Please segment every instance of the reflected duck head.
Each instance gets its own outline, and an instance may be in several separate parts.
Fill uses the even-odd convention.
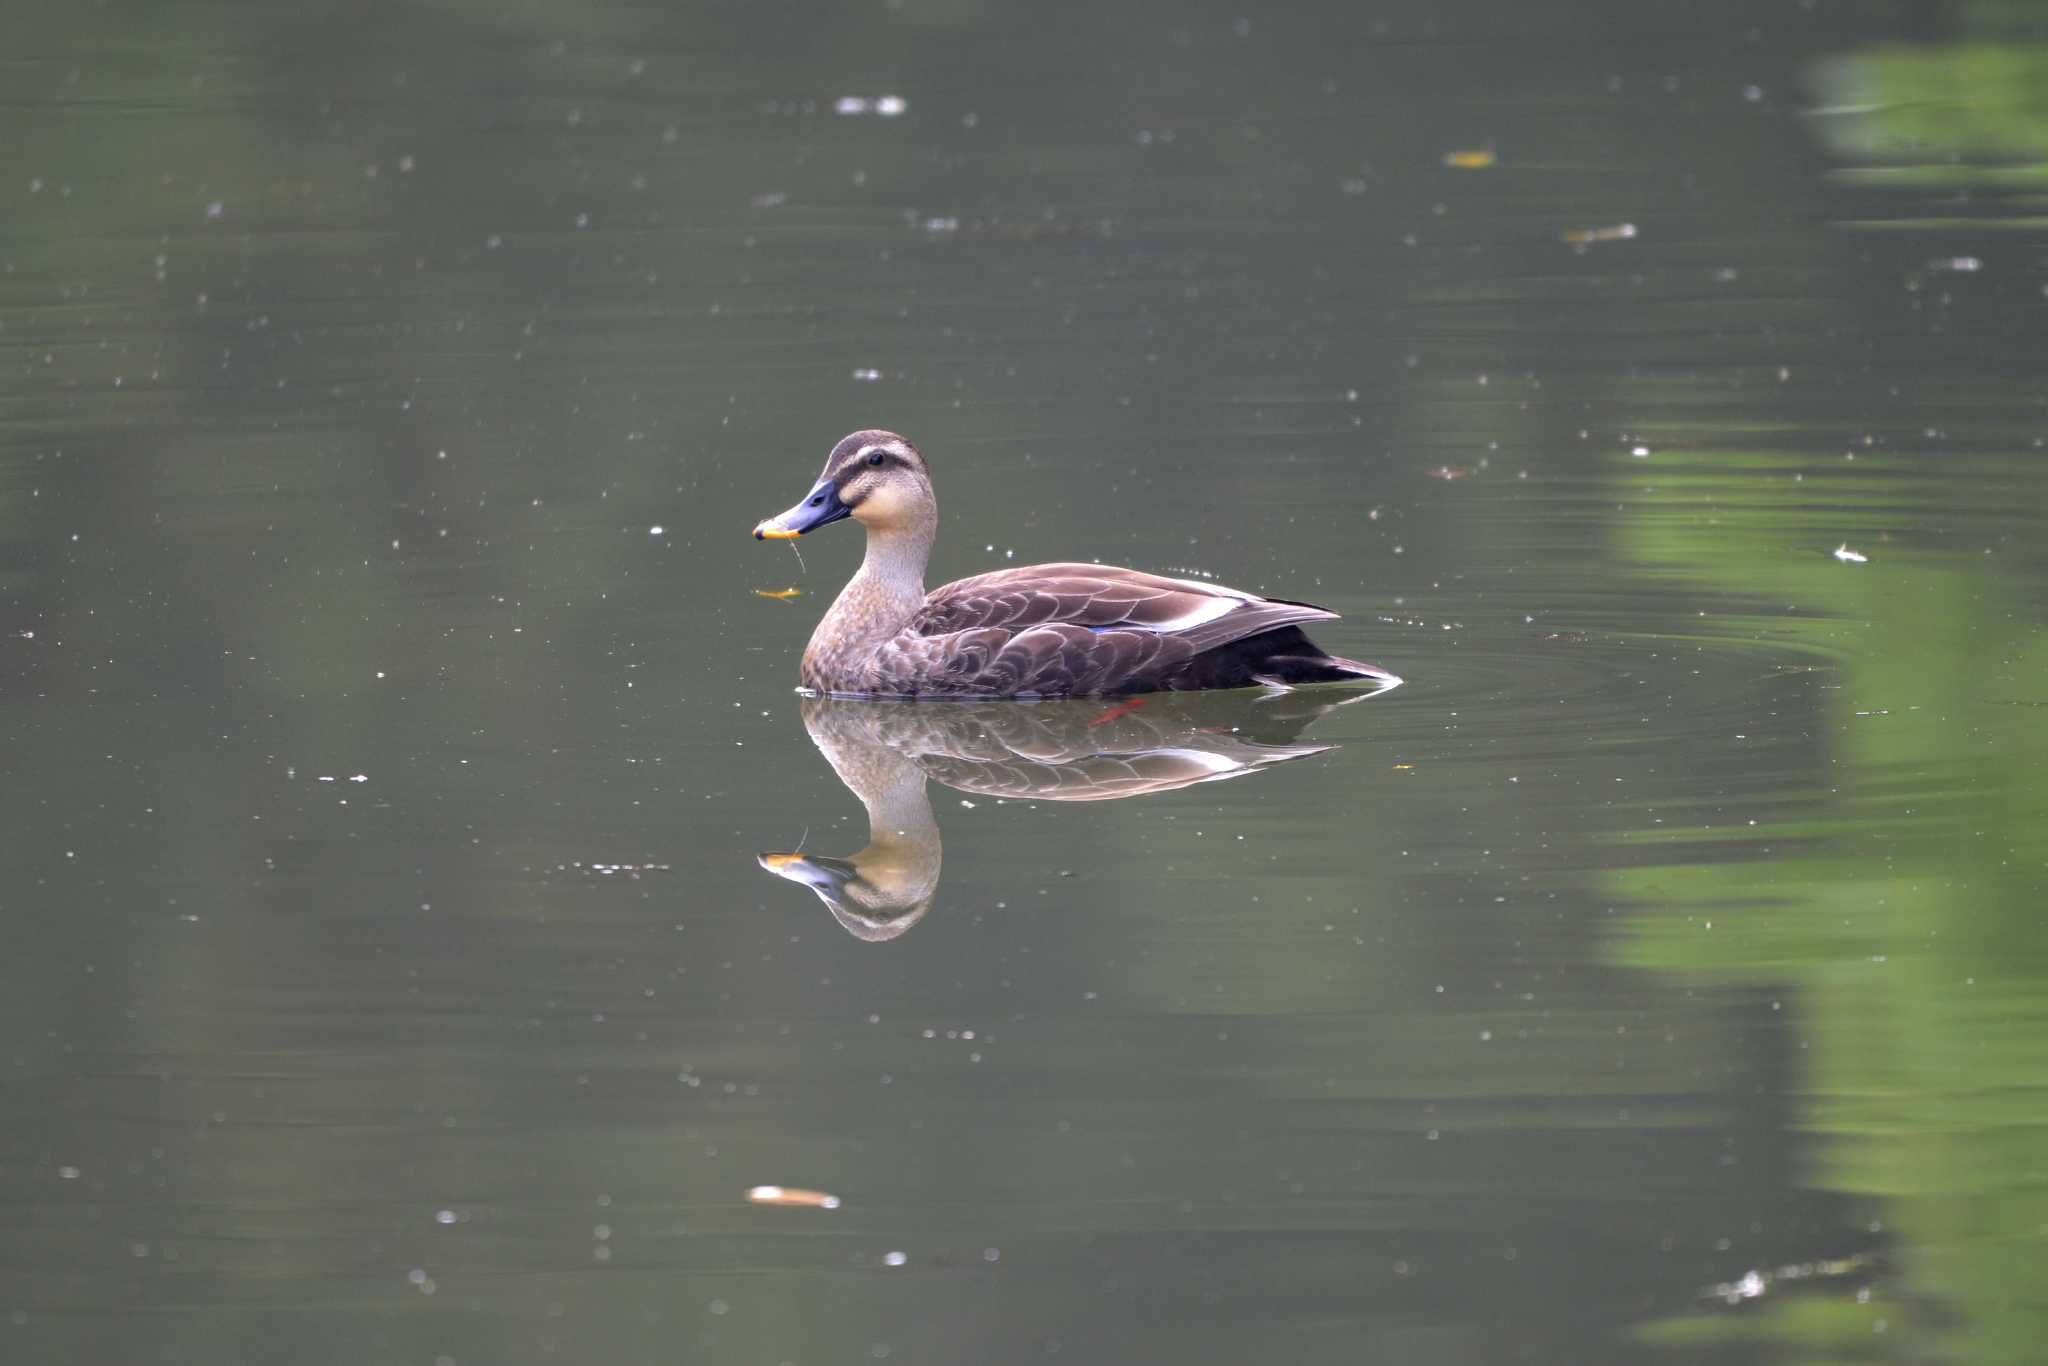
[[[939,852],[934,845],[926,855],[899,845],[874,844],[848,858],[765,851],[756,857],[760,867],[782,878],[810,887],[845,930],[865,942],[881,942],[897,938],[921,920],[931,907],[939,880]]]

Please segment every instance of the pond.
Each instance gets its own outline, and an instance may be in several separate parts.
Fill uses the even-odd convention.
[[[397,8],[53,7],[17,25],[0,197],[0,746],[7,759],[0,979],[0,1352],[9,1362],[1433,1362],[2035,1361],[2048,1326],[2048,937],[2048,478],[2048,47],[2018,4],[1173,6],[429,4]],[[1325,605],[1318,642],[1401,675],[1399,688],[949,705],[804,700],[793,689],[808,633],[861,556],[858,526],[760,545],[748,530],[804,493],[836,438],[866,425],[903,431],[929,458],[943,514],[930,583],[1041,561],[1102,560]]]

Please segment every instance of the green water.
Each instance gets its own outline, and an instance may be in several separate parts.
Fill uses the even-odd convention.
[[[397,9],[185,5],[23,13],[11,34],[0,188],[0,924],[0,1358],[12,1363],[1007,1362],[2033,1362],[2048,1328],[2048,947],[2039,916],[2048,874],[2048,40],[2022,4],[1006,6],[978,3],[483,7],[440,1]],[[795,659],[860,550],[853,525],[770,547],[747,530],[803,493],[835,438],[867,424],[905,431],[930,458],[944,514],[932,580],[1062,558],[1192,572],[1343,612],[1317,640],[1408,680],[1351,706],[1253,698],[890,714],[800,705]],[[756,862],[795,850],[877,894],[855,911]],[[1046,798],[1179,764],[1218,772],[1101,801]],[[837,1209],[750,1203],[761,1184],[829,1192]]]

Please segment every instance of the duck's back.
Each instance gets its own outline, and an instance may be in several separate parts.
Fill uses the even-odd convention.
[[[1326,656],[1297,629],[1301,622],[1332,619],[1336,614],[1310,604],[1261,598],[1228,587],[1098,564],[1058,563],[995,571],[935,589],[905,628],[877,652],[863,690],[892,695],[1041,696],[1113,694],[1357,678],[1357,672],[1333,674],[1324,666],[1349,664]],[[1311,678],[1293,666],[1311,663],[1322,668]]]

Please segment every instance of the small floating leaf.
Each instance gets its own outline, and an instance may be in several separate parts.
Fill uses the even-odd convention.
[[[786,602],[802,594],[802,590],[795,587],[787,587],[779,589],[766,589],[758,588],[753,590],[756,596]]]
[[[1562,235],[1562,241],[1574,245],[1584,245],[1600,242],[1631,239],[1637,236],[1638,228],[1632,223],[1620,224],[1583,229],[1567,230]]]
[[[1493,167],[1497,160],[1496,153],[1490,148],[1454,150],[1444,154],[1443,161],[1444,166],[1460,169],[1485,169]]]
[[[746,1193],[747,1200],[752,1203],[786,1207],[817,1208],[829,1210],[840,1208],[841,1200],[835,1195],[811,1189],[764,1185],[751,1188]]]

